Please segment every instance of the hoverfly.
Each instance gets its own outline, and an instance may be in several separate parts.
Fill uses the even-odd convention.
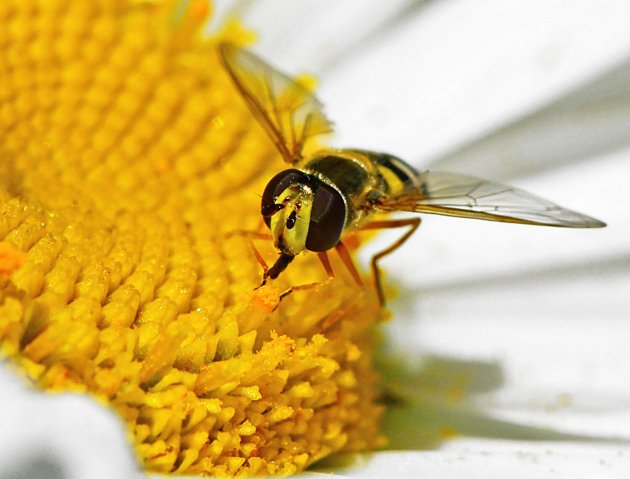
[[[307,88],[269,65],[252,53],[229,43],[220,43],[219,52],[223,65],[253,115],[266,132],[289,167],[271,178],[262,194],[261,213],[279,252],[276,262],[268,269],[263,261],[264,274],[262,284],[279,276],[298,254],[306,250],[318,253],[330,279],[333,274],[326,252],[334,247],[357,283],[362,282],[342,241],[345,232],[360,230],[394,228],[408,228],[395,243],[372,257],[371,266],[376,290],[381,306],[385,301],[378,265],[379,260],[401,246],[417,229],[421,221],[419,217],[373,221],[371,217],[378,212],[387,213],[399,211],[436,214],[501,222],[576,228],[596,228],[606,226],[602,221],[562,207],[520,189],[494,182],[448,172],[418,171],[402,160],[390,154],[356,149],[323,149],[305,158],[302,153],[306,141],[315,136],[332,132],[332,125],[323,112],[322,104]]]

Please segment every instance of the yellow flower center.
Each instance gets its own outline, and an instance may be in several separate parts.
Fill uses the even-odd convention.
[[[0,5],[0,339],[3,351],[44,389],[85,391],[108,403],[125,421],[140,458],[149,470],[193,474],[285,474],[299,471],[320,458],[339,450],[360,450],[380,445],[377,378],[371,366],[372,344],[371,326],[381,314],[372,294],[363,294],[337,263],[335,281],[316,291],[295,292],[279,303],[279,290],[326,278],[314,254],[301,256],[276,283],[254,291],[263,274],[246,238],[229,232],[260,229],[259,198],[267,180],[283,166],[271,142],[252,118],[219,64],[214,42],[199,34],[210,8],[205,1],[69,0],[3,0]],[[274,260],[273,243],[256,244],[266,261]],[[242,42],[245,34],[234,28],[223,35]]]

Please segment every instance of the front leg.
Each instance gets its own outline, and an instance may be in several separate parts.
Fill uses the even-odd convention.
[[[261,233],[256,231],[246,230],[238,230],[234,231],[231,231],[224,236],[228,238],[235,236],[243,236],[247,238],[250,247],[257,261],[261,266],[263,270],[263,280],[259,287],[264,285],[270,274],[270,270],[266,262],[259,251],[256,247],[253,241],[254,239],[263,240],[272,240],[272,236],[268,233]]]
[[[326,252],[318,252],[318,257],[324,268],[327,274],[327,280],[321,281],[301,285],[291,286],[280,295],[280,300],[281,300],[290,294],[295,291],[313,289],[320,287],[329,283],[334,277],[334,273],[328,257]]]

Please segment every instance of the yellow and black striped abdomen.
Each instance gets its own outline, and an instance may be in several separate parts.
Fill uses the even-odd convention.
[[[399,158],[385,153],[362,151],[359,152],[366,156],[375,164],[388,187],[387,195],[396,196],[407,193],[415,192],[419,190],[421,186],[421,181],[419,177],[419,173],[411,166]]]

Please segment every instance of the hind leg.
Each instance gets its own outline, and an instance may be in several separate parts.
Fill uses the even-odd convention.
[[[404,244],[409,237],[414,233],[421,223],[421,218],[408,218],[410,219],[386,220],[369,222],[362,226],[360,230],[383,229],[387,229],[408,227],[408,229],[400,238],[387,248],[375,254],[372,258],[371,263],[371,267],[373,274],[375,286],[380,304],[383,306],[385,305],[385,297],[382,286],[381,274],[378,263],[381,259],[394,251]]]

